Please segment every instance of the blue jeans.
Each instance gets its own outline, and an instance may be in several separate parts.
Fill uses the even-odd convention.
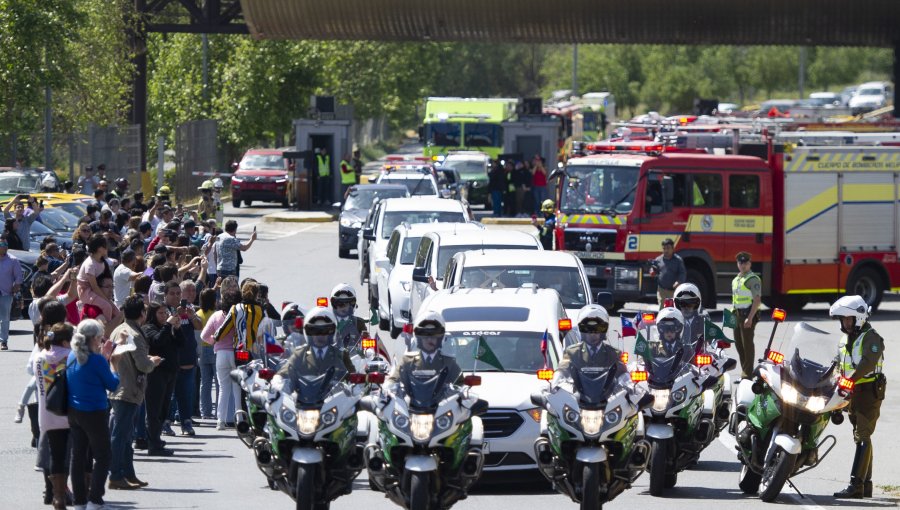
[[[137,408],[136,415],[134,430],[133,434],[135,439],[147,439],[146,412],[146,401]]]
[[[121,400],[111,400],[113,412],[110,419],[111,449],[110,475],[108,479],[118,481],[136,478],[133,459],[134,455],[132,444],[135,427],[136,417],[138,413],[139,405]]]
[[[503,191],[491,191],[491,196],[493,212],[494,217],[502,217],[502,211]]]
[[[183,428],[185,423],[190,422],[193,409],[193,401],[195,372],[196,366],[188,369],[179,368],[176,377],[174,391],[168,419],[174,422],[176,417],[176,411]]]
[[[8,340],[11,314],[11,309],[14,297],[13,295],[2,295],[0,298],[0,343],[6,344]]]
[[[216,378],[216,359],[213,346],[202,345],[201,349],[199,366],[200,372],[200,390],[199,394],[200,412],[201,416],[206,417],[213,416],[213,385],[218,392],[218,382]]]

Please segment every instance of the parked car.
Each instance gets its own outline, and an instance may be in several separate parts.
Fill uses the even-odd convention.
[[[869,82],[859,85],[855,94],[849,101],[849,106],[853,115],[856,115],[878,109],[888,105],[893,93],[891,85],[884,82]]]
[[[237,209],[242,201],[246,206],[250,206],[254,200],[269,202],[279,202],[284,207],[288,207],[293,193],[293,184],[289,176],[290,169],[288,161],[282,157],[286,149],[251,149],[246,152],[240,162],[234,167],[235,171],[231,179],[232,205]]]
[[[339,258],[349,258],[351,249],[357,249],[359,232],[373,203],[379,199],[408,197],[409,193],[405,186],[388,184],[381,185],[377,184],[364,184],[362,185],[354,185],[349,188],[346,198],[342,206],[339,218]]]
[[[376,182],[379,184],[396,184],[406,186],[409,191],[410,196],[421,196],[442,197],[436,178],[433,171],[430,166],[424,166],[418,165],[411,172],[405,168],[397,169],[380,174]]]

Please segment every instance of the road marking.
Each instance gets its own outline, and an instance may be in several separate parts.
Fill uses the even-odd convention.
[[[818,505],[811,497],[807,495],[803,498],[796,494],[790,486],[786,483],[786,489],[793,492],[788,493],[783,490],[781,494],[792,501],[795,504],[803,507],[808,510],[825,510],[823,506]],[[731,452],[736,452],[737,443],[735,439],[723,429],[723,433],[719,433],[718,440]]]

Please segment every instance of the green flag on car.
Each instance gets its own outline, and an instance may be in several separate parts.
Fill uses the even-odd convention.
[[[649,344],[640,332],[637,334],[634,351],[634,354],[642,356],[644,360],[648,362],[652,360],[652,353]]]
[[[705,331],[705,337],[708,342],[713,340],[720,341],[725,341],[729,343],[733,343],[733,340],[727,337],[722,329],[718,326],[711,320],[707,316],[704,321]]]
[[[502,371],[504,370],[502,365],[482,335],[476,343],[475,359],[482,362],[490,365]]]

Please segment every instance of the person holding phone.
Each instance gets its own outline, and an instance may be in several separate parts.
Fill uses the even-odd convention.
[[[148,456],[173,456],[173,450],[165,448],[165,444],[161,439],[163,425],[169,414],[169,408],[174,390],[178,368],[178,350],[184,340],[180,329],[181,319],[176,315],[171,315],[165,305],[153,302],[148,307],[146,323],[141,328],[148,343],[150,356],[160,356],[161,362],[149,375],[145,394]],[[177,283],[171,282],[166,287],[167,293],[178,289],[176,302],[180,301],[180,289]]]
[[[172,401],[161,432],[166,435],[176,435],[170,426],[176,421],[176,412],[181,428],[181,436],[195,436],[191,418],[194,406],[193,399],[198,347],[195,332],[202,329],[203,323],[188,300],[196,298],[196,287],[193,281],[184,281],[179,284],[172,282],[166,283],[164,302],[170,315],[177,318],[179,322],[175,327],[181,338],[176,354],[177,368]]]
[[[225,232],[219,236],[218,240],[215,245],[217,262],[216,273],[218,277],[235,276],[239,278],[239,256],[240,252],[247,251],[253,244],[257,238],[255,226],[248,242],[243,243],[236,237],[238,225],[235,220],[230,220],[225,223]]]
[[[40,213],[43,209],[41,205],[29,194],[19,194],[11,201],[6,205],[3,211],[7,217],[12,217],[18,222],[16,226],[16,233],[23,243],[30,242],[31,237],[30,234],[32,225],[39,217]],[[13,214],[9,211],[14,208]]]

